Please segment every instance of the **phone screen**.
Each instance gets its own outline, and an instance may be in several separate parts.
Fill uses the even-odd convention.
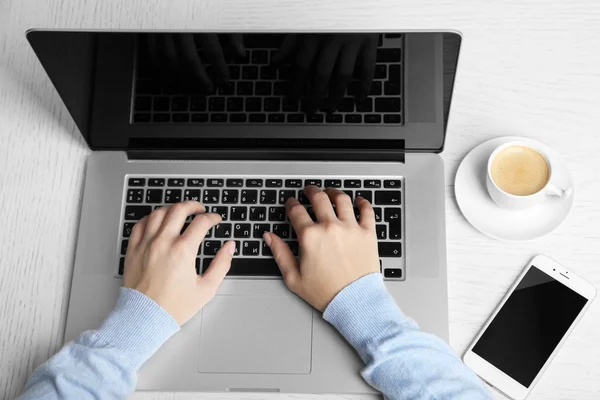
[[[532,266],[523,278],[474,346],[472,351],[524,386],[529,387],[560,341],[586,304],[587,299],[534,266]]]

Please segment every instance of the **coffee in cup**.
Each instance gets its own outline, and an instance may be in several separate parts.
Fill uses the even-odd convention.
[[[505,148],[498,153],[492,161],[491,170],[491,175],[494,182],[500,189],[508,193],[519,196],[526,196],[534,194],[540,191],[545,187],[549,180],[550,174],[550,168],[545,158],[535,150],[529,147],[516,145]]]

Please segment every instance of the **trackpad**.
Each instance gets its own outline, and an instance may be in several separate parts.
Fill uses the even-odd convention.
[[[292,296],[234,296],[218,295],[203,309],[200,339],[199,372],[206,373],[306,374],[310,373],[311,367],[312,333],[312,308]]]

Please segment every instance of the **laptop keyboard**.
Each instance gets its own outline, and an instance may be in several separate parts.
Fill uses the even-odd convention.
[[[200,123],[275,124],[287,123],[300,124],[357,124],[382,125],[403,124],[403,53],[403,34],[380,34],[374,78],[368,98],[358,104],[353,96],[359,92],[360,82],[353,78],[348,85],[346,94],[335,113],[318,112],[308,115],[302,112],[300,103],[290,101],[287,97],[289,81],[293,79],[292,67],[288,65],[277,68],[268,64],[280,48],[275,35],[254,35],[245,43],[246,57],[233,59],[228,65],[230,78],[229,84],[206,93],[205,89],[171,83],[162,84],[152,79],[148,66],[149,62],[140,51],[138,56],[132,106],[132,123],[181,123],[196,124]],[[210,65],[207,72],[210,76]]]
[[[277,177],[189,176],[129,176],[125,178],[126,188],[123,209],[118,253],[119,262],[118,275],[122,277],[124,269],[124,258],[132,228],[137,221],[161,206],[189,200],[201,201],[209,211],[222,215],[222,222],[210,230],[198,250],[196,261],[196,272],[200,274],[207,269],[214,256],[223,244],[230,240],[236,240],[236,250],[228,276],[264,277],[281,275],[268,247],[262,238],[264,232],[269,231],[281,237],[288,245],[294,255],[299,256],[299,247],[297,237],[287,218],[284,205],[289,197],[297,198],[307,209],[310,216],[315,220],[314,212],[303,192],[303,187],[310,184],[322,187],[334,187],[344,191],[354,200],[356,196],[362,196],[373,204],[376,220],[376,230],[380,260],[380,270],[385,279],[404,280],[403,233],[403,179],[399,177],[389,177],[378,179],[370,177],[315,177],[281,176]],[[193,217],[189,217],[182,231],[186,229]],[[355,215],[359,220],[359,210],[355,208]]]

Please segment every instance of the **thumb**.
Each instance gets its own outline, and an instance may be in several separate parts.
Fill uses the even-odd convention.
[[[265,232],[263,236],[264,240],[270,248],[275,260],[277,263],[282,273],[285,282],[289,289],[295,292],[297,289],[300,282],[300,275],[298,263],[296,259],[287,244],[278,236],[268,232]]]
[[[204,274],[199,278],[206,286],[212,290],[216,291],[220,285],[230,268],[233,255],[235,251],[235,241],[228,241],[217,253]]]

